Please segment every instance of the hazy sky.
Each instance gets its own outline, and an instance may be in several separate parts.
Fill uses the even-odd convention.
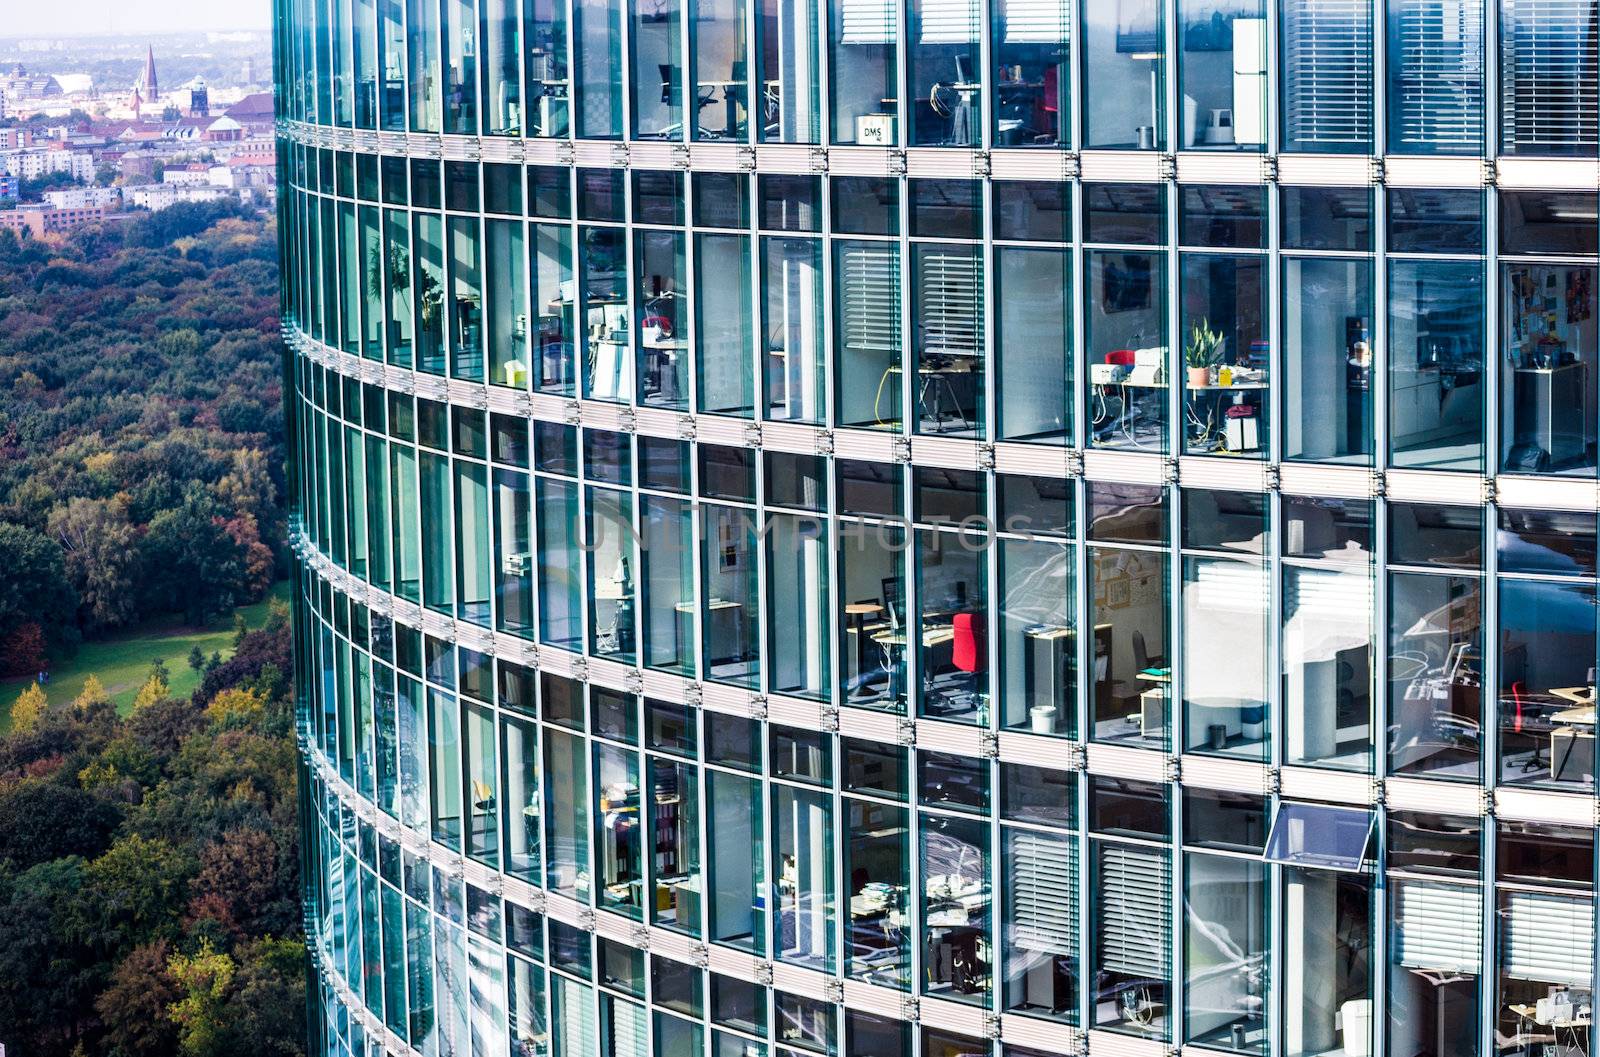
[[[159,32],[188,29],[222,29],[263,28],[269,24],[269,0],[42,0],[7,0],[5,24],[0,32],[7,36],[64,35],[88,33]]]

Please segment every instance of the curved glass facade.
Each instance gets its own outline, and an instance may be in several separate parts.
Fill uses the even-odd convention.
[[[1215,1051],[1274,1057],[1584,1057],[1593,1033],[1600,318],[1596,318],[1597,26],[1594,0],[278,0],[281,225],[298,578],[296,626],[309,923],[319,986],[316,1053],[416,1057],[1159,1057]]]

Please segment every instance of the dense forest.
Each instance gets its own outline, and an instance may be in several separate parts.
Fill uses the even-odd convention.
[[[13,1053],[44,1057],[104,1054],[113,1057],[299,1057],[305,1049],[305,957],[300,925],[290,645],[287,611],[278,603],[267,628],[241,635],[234,656],[209,672],[191,699],[173,699],[157,667],[125,719],[93,680],[72,704],[49,707],[37,686],[29,686],[13,711],[13,732],[0,739],[0,1038]]]
[[[144,635],[144,623],[200,625],[263,597],[284,568],[283,449],[275,233],[270,217],[206,202],[44,240],[0,234],[0,674],[45,672],[90,640]],[[264,629],[249,631],[240,620],[230,656],[187,660],[202,676],[193,695],[174,695],[166,661],[155,661],[130,710],[121,715],[99,679],[90,677],[74,701],[48,695],[31,680],[9,706],[12,730],[0,739],[0,1039],[13,1053],[57,1057],[221,1057],[238,1053],[298,1057],[305,1040],[305,957],[300,920],[290,641],[286,608],[274,601]]]
[[[283,454],[275,234],[270,218],[221,202],[180,205],[118,225],[89,226],[61,239],[39,240],[0,232],[0,570],[0,675],[31,674],[68,654],[81,642],[168,612],[196,625],[261,597],[284,567]]]

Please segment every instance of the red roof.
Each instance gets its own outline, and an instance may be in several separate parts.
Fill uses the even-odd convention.
[[[271,121],[275,116],[275,105],[272,92],[258,92],[247,95],[224,111],[228,117],[242,122],[250,120]]]

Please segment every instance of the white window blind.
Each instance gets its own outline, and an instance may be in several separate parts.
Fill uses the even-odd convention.
[[[1013,831],[1010,836],[1008,872],[1014,943],[1022,949],[1047,954],[1069,956],[1077,951],[1077,859],[1075,842],[1070,838],[1026,831]]]
[[[888,0],[833,0],[839,4],[839,43],[844,44],[893,44],[896,39],[896,5]]]
[[[592,1054],[598,1051],[598,1041],[595,1036],[593,1019],[589,1007],[590,995],[588,987],[555,974],[550,974],[555,998],[555,1017],[558,1027],[558,1039],[562,1040],[561,1051],[572,1054]]]
[[[900,274],[898,245],[889,243],[845,248],[841,255],[839,282],[841,341],[846,348],[895,352],[900,349]]]
[[[1004,42],[1010,44],[1067,44],[1069,40],[1069,15],[1067,0],[1005,0],[1003,9],[1004,25]]]
[[[609,1002],[611,1012],[610,1035],[611,1047],[609,1051],[612,1057],[650,1057],[647,1036],[646,1014],[644,1007],[612,997]]]
[[[1508,894],[1502,925],[1502,960],[1505,975],[1516,979],[1541,983],[1588,987],[1591,979],[1594,932],[1594,904],[1589,900],[1537,892],[1512,892]]]
[[[1597,144],[1597,83],[1600,67],[1597,63],[1597,8],[1594,0],[1504,0],[1501,33],[1501,116],[1503,148],[1507,153],[1568,153]]]
[[[977,356],[982,353],[981,261],[976,250],[952,248],[948,250],[924,250],[918,257],[918,320],[921,336],[920,350],[923,355]]]
[[[1165,851],[1143,847],[1105,844],[1098,846],[1098,876],[1095,891],[1099,901],[1099,944],[1101,965],[1105,970],[1138,977],[1164,978],[1168,967],[1169,903],[1168,867]]]
[[[1364,149],[1372,134],[1371,0],[1291,0],[1285,5],[1286,149],[1307,152]]]
[[[1484,35],[1483,0],[1393,0],[1394,39],[1389,58],[1393,75],[1391,89],[1391,142],[1401,149],[1418,149],[1443,153],[1477,153],[1482,142]]]
[[[1399,962],[1409,968],[1456,973],[1479,974],[1481,960],[1481,892],[1476,888],[1408,882],[1400,882],[1396,898]]]
[[[918,7],[920,19],[920,43],[932,45],[962,45],[979,41],[979,23],[983,7],[974,0],[920,0]]]

